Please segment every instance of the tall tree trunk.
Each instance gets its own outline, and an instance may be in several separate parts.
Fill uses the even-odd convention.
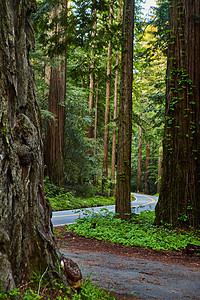
[[[199,19],[200,13],[200,0],[179,0],[181,1],[170,0],[170,11],[169,28],[170,32],[168,52],[167,86],[166,107],[166,119],[164,135],[163,156],[163,171],[159,201],[156,207],[156,223],[166,222],[177,226],[184,223],[193,226],[198,227],[200,223],[200,122],[200,25]]]
[[[138,150],[138,159],[137,176],[137,192],[141,192],[142,190],[142,128],[139,124],[139,133]]]
[[[53,183],[59,186],[64,186],[64,142],[65,120],[65,106],[66,84],[66,64],[64,60],[59,62],[59,66],[52,66],[51,69],[50,85],[49,96],[49,111],[54,115],[54,119],[50,118],[49,120],[47,133],[46,152],[46,156],[47,172],[50,179]]]
[[[43,189],[43,168],[41,122],[41,118],[38,106],[35,97],[35,89],[33,76],[28,57],[30,46],[34,44],[33,30],[30,20],[30,13],[36,9],[36,3],[31,0],[24,1],[2,0],[0,5],[0,93],[0,170],[0,279],[3,285],[3,289],[7,290],[14,287],[24,280],[29,280],[33,271],[38,272],[43,272],[48,268],[48,275],[53,278],[62,276],[62,271],[60,272],[60,262],[63,258],[54,244],[52,229],[50,218],[51,214],[51,210],[49,202],[45,199]],[[73,279],[80,279],[80,272],[77,268],[78,277]]]
[[[146,195],[150,194],[149,183],[149,169],[150,157],[150,153],[149,142],[147,142],[146,147],[146,163],[145,178],[145,194],[148,194]]]
[[[108,46],[107,65],[107,71],[106,90],[106,97],[105,116],[105,122],[104,141],[104,147],[103,166],[103,171],[102,176],[103,174],[102,183],[102,193],[104,193],[104,188],[108,178],[108,155],[109,135],[109,129],[108,124],[109,126],[110,112],[110,107],[111,87],[111,59],[112,51],[111,46],[111,42],[110,40]],[[110,13],[109,24],[112,25],[113,23],[113,4],[111,4],[110,9]]]
[[[95,51],[94,46],[95,48],[94,42],[92,42],[91,56],[90,75],[90,82],[89,86],[90,90],[89,95],[89,107],[90,115],[93,116],[94,103],[95,93],[95,60],[94,62]],[[96,33],[97,26],[96,15],[96,0],[94,0],[93,3],[93,9],[92,13],[93,23],[93,30],[91,36],[93,38],[95,37]],[[88,132],[87,137],[89,138],[93,138],[94,136],[94,130],[93,121],[88,127]]]
[[[96,94],[95,109],[95,120],[94,135],[94,155],[98,154],[97,153],[97,132],[98,116],[98,110],[99,94],[99,79],[97,80],[96,89]]]
[[[95,110],[95,118],[94,135],[94,155],[96,158],[97,154],[97,133],[98,117],[98,110],[99,94],[99,79],[97,79],[96,89],[96,93]],[[94,185],[98,185],[98,181],[97,176],[95,173],[93,183]]]
[[[60,186],[64,186],[64,144],[65,122],[65,110],[66,88],[66,60],[65,56],[59,56],[55,61],[55,65],[51,67],[50,77],[49,96],[49,110],[54,117],[54,119],[50,118],[48,123],[46,145],[45,158],[45,162],[47,166],[47,173],[51,181],[56,185]],[[54,16],[58,16],[59,10],[55,8],[53,12]],[[65,2],[63,7],[59,9],[66,9],[67,2]],[[60,29],[58,25],[55,33],[59,33]]]
[[[115,192],[115,172],[116,154],[116,145],[117,127],[117,123],[116,118],[117,120],[118,102],[118,93],[119,75],[119,50],[116,56],[116,64],[115,79],[114,98],[114,111],[113,120],[114,118],[113,125],[113,131],[112,150],[111,171],[111,188],[110,195],[113,196],[114,196]],[[119,0],[119,5],[118,20],[118,24],[122,23],[121,22],[121,7],[122,5],[121,0]]]
[[[157,190],[158,195],[160,192],[161,187],[161,183],[162,167],[163,152],[162,141],[159,145],[159,150],[158,165],[158,175]]]
[[[125,219],[129,219],[131,211],[131,152],[132,130],[132,91],[133,69],[133,38],[134,20],[134,16],[135,0],[124,0],[123,17],[123,30],[122,53],[122,61],[121,74],[120,87],[119,110],[119,121],[118,140],[117,163],[117,177],[116,200],[116,212],[120,218]]]
[[[105,122],[104,141],[103,161],[103,166],[102,189],[102,193],[104,193],[105,182],[106,183],[108,179],[108,154],[109,134],[109,129],[108,127],[110,119],[110,106],[111,86],[111,58],[112,54],[111,41],[109,41],[108,46],[108,51],[107,70],[106,90],[106,98],[105,117]],[[113,23],[113,2],[110,7],[110,15],[109,24],[112,25]]]

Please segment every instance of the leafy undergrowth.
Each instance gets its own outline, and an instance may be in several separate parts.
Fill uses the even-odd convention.
[[[75,197],[70,193],[63,193],[53,197],[47,197],[49,200],[53,211],[65,210],[74,209],[78,209],[91,207],[104,206],[115,204],[115,200],[113,196],[108,198],[101,196],[96,196],[87,198]]]
[[[40,299],[49,300],[69,300],[67,299],[76,300],[101,300],[103,299],[108,300],[112,300],[116,299],[109,294],[111,293],[107,293],[99,288],[99,287],[92,284],[90,279],[87,279],[84,283],[79,293],[73,293],[69,287],[65,288],[62,284],[55,282],[53,286],[46,282],[41,283],[40,278],[38,283],[33,278],[31,281],[26,287],[22,287],[18,288],[6,293],[2,290],[1,284],[0,286],[0,300],[9,299],[32,300]]]
[[[49,201],[51,205],[53,211],[69,210],[76,209],[82,209],[92,207],[98,207],[103,206],[114,205],[115,203],[115,198],[113,197],[108,197],[99,195],[89,196],[79,197],[75,197],[72,192],[66,192],[64,188],[61,188],[51,183],[48,177],[47,176],[44,180],[44,192],[45,196]],[[134,196],[132,196],[132,201],[134,201]]]
[[[77,222],[66,227],[66,231],[73,231],[85,237],[95,239],[106,241],[127,246],[137,246],[154,249],[155,250],[179,250],[185,248],[188,243],[193,244],[200,245],[200,230],[192,230],[174,229],[164,226],[157,226],[153,225],[155,213],[150,211],[142,212],[138,215],[134,215],[130,221],[123,221],[115,216],[114,214],[108,212],[102,216],[103,215],[92,213],[86,210],[85,217],[77,220]]]
[[[109,197],[109,198],[102,196],[96,195],[98,196],[88,197],[75,197],[71,192],[67,192],[63,189],[65,188],[60,188],[56,186],[51,183],[50,182],[48,178],[47,177],[44,181],[44,190],[45,196],[50,202],[53,211],[67,210],[70,209],[78,209],[91,207],[104,206],[111,205],[115,204],[115,198],[113,197]]]

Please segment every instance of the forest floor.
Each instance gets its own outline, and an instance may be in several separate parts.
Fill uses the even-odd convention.
[[[110,243],[106,241],[100,241],[83,237],[73,232],[66,232],[65,227],[56,227],[57,234],[56,240],[61,252],[67,257],[72,259],[79,264],[84,277],[90,276],[93,282],[99,285],[100,288],[107,290],[112,290],[117,299],[160,299],[164,300],[173,299],[200,299],[200,256],[188,255],[183,251],[157,251],[150,249],[146,249],[142,247],[128,247]]]

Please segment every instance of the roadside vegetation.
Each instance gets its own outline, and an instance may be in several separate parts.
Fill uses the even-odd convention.
[[[155,213],[150,211],[142,212],[138,215],[134,214],[130,221],[124,221],[115,217],[115,214],[106,211],[104,215],[93,213],[86,210],[84,218],[78,219],[76,223],[66,226],[66,231],[73,231],[85,237],[95,239],[106,241],[127,246],[138,246],[148,248],[155,250],[180,250],[184,248],[189,244],[200,245],[200,231],[191,228],[186,230],[181,228],[173,228],[168,224],[163,224],[163,226],[154,226]]]
[[[70,287],[67,288],[62,284],[55,281],[52,285],[46,278],[35,273],[30,282],[24,287],[20,287],[13,290],[7,293],[3,291],[1,284],[0,285],[0,300],[9,299],[34,300],[38,299],[61,300],[83,300],[81,299],[90,300],[103,300],[101,299],[110,300],[116,299],[108,293],[100,289],[99,289],[98,285],[94,286],[91,282],[90,277],[85,281],[81,289],[80,293],[72,293]]]
[[[77,196],[75,195],[71,192],[57,186],[51,183],[47,177],[44,181],[44,190],[45,196],[50,202],[53,211],[56,211],[72,209],[78,209],[92,207],[105,206],[115,204],[115,198],[113,197],[109,197],[98,195],[91,194],[86,196],[87,195]]]

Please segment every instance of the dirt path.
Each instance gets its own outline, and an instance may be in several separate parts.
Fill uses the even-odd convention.
[[[94,283],[99,283],[100,287],[122,294],[133,295],[128,299],[151,299],[168,300],[200,299],[200,257],[189,256],[184,253],[173,251],[155,251],[148,249],[137,247],[126,247],[95,240],[87,239],[72,232],[68,233],[61,227],[56,229],[59,233],[57,240],[58,244],[61,248],[61,252],[67,257],[71,258],[78,263],[85,278],[90,275]]]

